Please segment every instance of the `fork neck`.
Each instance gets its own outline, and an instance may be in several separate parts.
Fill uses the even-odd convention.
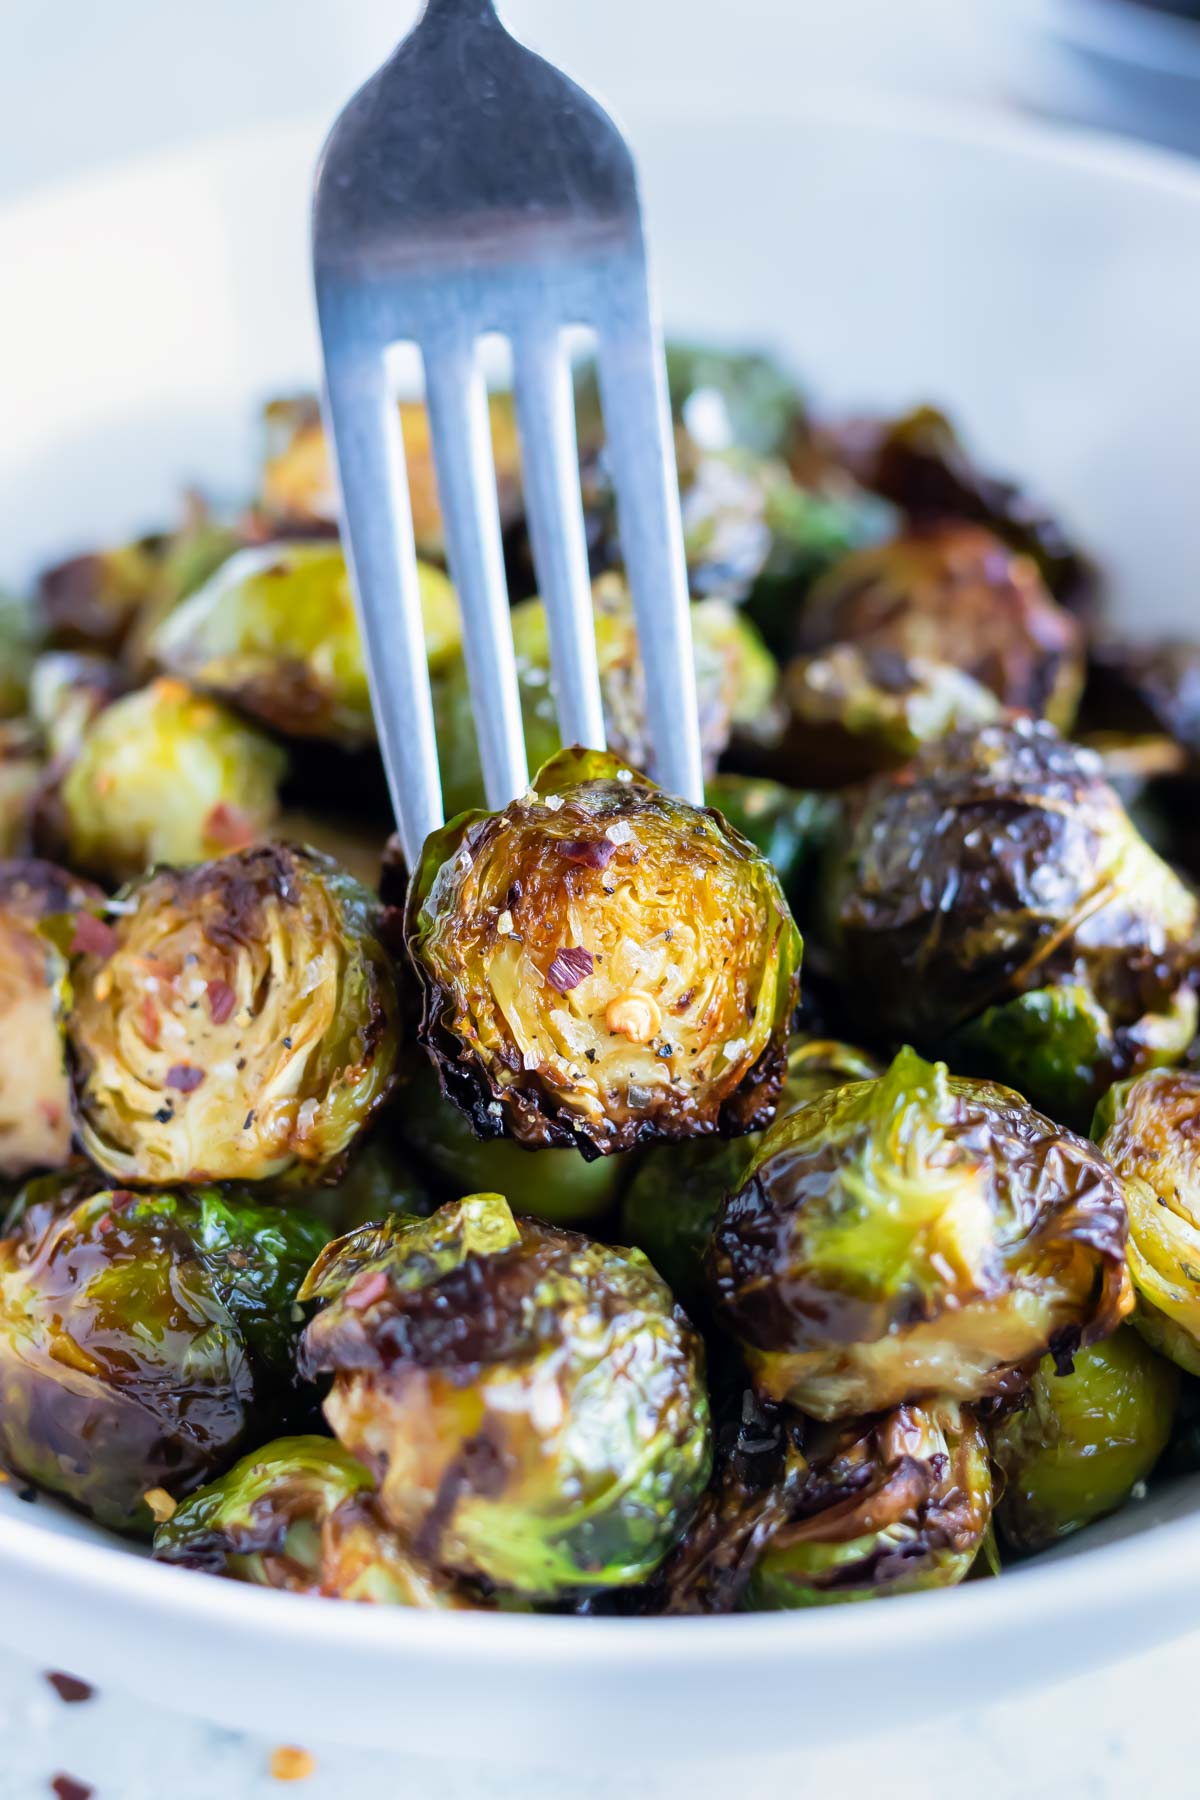
[[[441,24],[486,25],[501,23],[493,0],[425,0],[425,6],[418,22],[418,28]]]

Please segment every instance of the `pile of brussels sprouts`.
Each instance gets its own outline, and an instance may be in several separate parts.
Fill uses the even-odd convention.
[[[677,346],[670,356],[709,805],[684,804],[648,774],[645,688],[592,381],[576,397],[608,751],[559,743],[544,613],[533,580],[511,403],[492,398],[492,431],[532,784],[501,812],[484,811],[457,603],[447,570],[424,411],[402,406],[448,822],[407,870],[391,827],[319,414],[308,399],[272,403],[259,494],[235,517],[191,497],[174,530],[64,562],[0,619],[0,1466],[177,1564],[295,1592],[417,1607],[671,1614],[799,1607],[898,1594],[991,1574],[1142,1495],[1152,1474],[1197,1467],[1200,1378],[1200,836],[1200,644],[1123,645],[1105,632],[1100,577],[1049,510],[977,465],[945,416],[926,408],[898,420],[822,420],[769,359]]]

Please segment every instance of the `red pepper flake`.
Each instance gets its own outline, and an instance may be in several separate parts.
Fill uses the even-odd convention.
[[[56,1671],[46,1673],[46,1679],[65,1704],[77,1704],[93,1699],[95,1689],[91,1685],[71,1675]]]
[[[51,1780],[50,1787],[59,1800],[92,1800],[95,1790],[89,1785],[78,1780],[68,1774],[58,1774]]]
[[[547,971],[547,979],[561,994],[567,993],[593,973],[594,957],[585,947],[562,947],[556,954]]]
[[[389,1283],[387,1275],[381,1270],[374,1271],[364,1271],[358,1275],[347,1290],[344,1299],[344,1304],[355,1310],[366,1310],[389,1291]]]
[[[556,843],[557,851],[565,860],[599,870],[604,869],[616,853],[616,845],[606,837],[597,839],[565,840]]]
[[[107,958],[117,950],[119,940],[115,929],[88,911],[81,911],[76,918],[74,932],[70,948],[72,954],[93,954]]]
[[[225,802],[219,802],[210,810],[204,822],[203,832],[206,839],[223,850],[234,851],[249,847],[254,842],[256,834],[252,821],[244,812]]]
[[[171,1066],[165,1077],[165,1085],[184,1094],[190,1093],[199,1087],[205,1079],[205,1071],[198,1069],[191,1065],[182,1063]]]
[[[99,1235],[105,1235],[114,1229],[115,1222],[110,1211],[102,1216],[97,1223],[96,1230]]]
[[[232,1015],[236,1005],[236,995],[231,985],[222,980],[209,980],[206,985],[207,998],[212,1022],[217,1025],[225,1024]]]
[[[144,996],[140,1004],[139,1011],[143,1037],[150,1048],[158,1048],[160,1043],[160,1019],[158,1011],[152,999],[148,996]]]

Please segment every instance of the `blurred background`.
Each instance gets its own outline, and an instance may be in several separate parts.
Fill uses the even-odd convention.
[[[1101,124],[1200,151],[1200,27],[1179,16],[1196,0],[1174,0],[1174,7],[1138,0],[791,0],[572,0],[507,0],[504,14],[515,32],[588,81],[617,108],[674,87],[709,88],[722,107],[784,110],[802,89],[860,85],[955,98],[968,107],[1019,105]],[[0,200],[73,173],[247,124],[335,112],[350,89],[371,71],[416,16],[417,0],[211,0],[202,7],[138,0],[47,7],[35,0],[7,0],[0,8]]]

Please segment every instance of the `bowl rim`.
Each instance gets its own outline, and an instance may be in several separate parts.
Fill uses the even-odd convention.
[[[1187,84],[1200,78],[1200,21],[1131,0],[1015,0],[1017,9],[1034,28],[1067,44],[1070,48]],[[1011,10],[1014,0],[1002,0]]]

